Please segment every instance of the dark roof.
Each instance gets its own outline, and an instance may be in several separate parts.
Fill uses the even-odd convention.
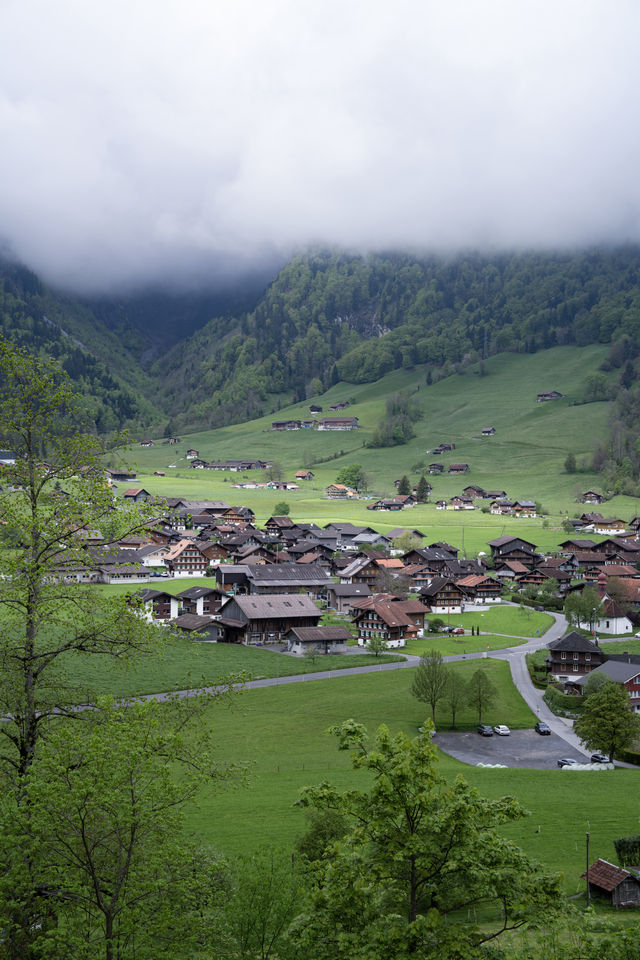
[[[319,619],[321,612],[312,599],[305,595],[297,594],[280,594],[271,596],[236,596],[232,598],[245,616],[249,619],[258,619],[278,617],[287,618],[293,618],[303,616],[315,616]]]
[[[536,545],[532,542],[528,541],[521,537],[512,535],[505,535],[486,542],[491,546],[503,546],[510,542],[519,541],[535,549]]]
[[[350,632],[346,626],[332,625],[330,626],[304,627],[293,627],[290,632],[294,634],[301,642],[347,641],[351,636]]]
[[[219,589],[211,588],[203,586],[194,586],[184,590],[176,595],[177,598],[184,599],[195,600],[201,597],[208,596],[212,594],[224,595],[224,591],[220,591]]]
[[[170,621],[172,625],[185,630],[194,631],[201,630],[209,626],[214,622],[210,617],[193,614],[182,614],[182,615]]]
[[[568,651],[577,652],[581,651],[602,653],[600,647],[592,641],[584,637],[578,631],[571,631],[555,641],[551,641],[548,645],[548,649],[553,650]]]
[[[340,584],[334,583],[328,589],[337,597],[346,597],[355,596],[364,597],[371,596],[371,591],[369,586],[363,583],[347,584]]]
[[[263,584],[280,585],[293,584],[326,583],[331,580],[324,567],[318,564],[307,564],[302,571],[300,565],[294,562],[273,564],[253,565],[248,574],[250,580]]]

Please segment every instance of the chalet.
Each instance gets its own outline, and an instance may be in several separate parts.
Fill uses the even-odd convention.
[[[464,592],[454,581],[444,577],[435,577],[428,586],[424,587],[420,592],[420,598],[428,605],[432,612],[445,613],[461,613],[466,597]]]
[[[129,488],[124,492],[123,497],[125,499],[129,502],[141,502],[151,500],[151,494],[143,488]]]
[[[366,510],[400,511],[406,505],[399,500],[400,499],[391,498],[387,499],[383,499],[375,501],[371,504],[367,505]]]
[[[486,498],[486,493],[484,489],[476,485],[469,485],[464,488],[462,492],[464,496],[474,498]]]
[[[163,471],[154,471],[154,476],[158,476],[162,477],[166,476],[165,472]]]
[[[309,470],[300,470],[296,472],[295,477],[296,480],[302,480],[309,481],[314,479],[314,474]]]
[[[343,484],[337,483],[329,485],[326,489],[326,494],[329,499],[345,499],[352,498],[356,499],[359,498],[359,494],[354,490]]]
[[[565,396],[559,392],[555,390],[550,391],[545,391],[537,393],[537,402],[544,402],[559,399]]]
[[[311,647],[324,654],[333,654],[346,653],[348,648],[348,642],[351,638],[350,630],[345,626],[331,625],[329,626],[301,627],[294,627],[286,634],[287,652],[300,655],[306,653]]]
[[[605,499],[603,495],[591,490],[583,493],[580,498],[580,502],[585,503],[598,504],[598,505],[603,503]]]
[[[387,532],[386,536],[392,541],[393,541],[407,534],[418,539],[424,539],[426,535],[424,532],[416,528],[395,528]]]
[[[356,548],[361,549],[368,547],[378,547],[385,550],[391,547],[391,538],[387,535],[374,532],[363,531],[352,538],[351,545]]]
[[[441,499],[436,501],[435,505],[437,510],[446,510],[448,507],[448,503],[445,499]]]
[[[636,713],[640,713],[640,656],[625,653],[617,655],[607,655],[606,661],[594,671],[601,675],[605,676],[610,680],[624,687],[629,696],[632,710]]]
[[[537,514],[537,510],[535,502],[530,500],[516,500],[513,504],[513,515],[517,517],[526,517],[535,518]]]
[[[585,638],[578,631],[571,631],[560,638],[548,644],[548,655],[546,661],[546,668],[552,679],[558,681],[566,681],[579,676],[585,676],[601,665],[605,658],[603,652],[597,643]]]
[[[299,485],[294,481],[276,480],[272,480],[267,483],[266,486],[268,489],[277,490],[295,490],[299,489]]]
[[[192,458],[190,465],[191,468],[196,469],[212,468],[212,465],[208,463],[204,460],[200,458]]]
[[[456,585],[462,589],[468,599],[474,603],[496,603],[501,601],[501,595],[502,585],[498,580],[491,577],[480,575],[471,575],[456,581]]]
[[[311,404],[309,408],[310,412],[313,413],[320,413],[323,411],[323,407],[321,405],[315,404]]]
[[[469,471],[469,465],[465,463],[453,463],[449,465],[448,472],[451,474],[458,474],[465,473]]]
[[[208,558],[204,555],[199,545],[191,540],[182,538],[167,552],[165,559],[166,566],[174,576],[205,576],[209,565]]]
[[[296,525],[290,517],[286,515],[279,516],[272,516],[265,522],[264,529],[271,534],[279,534],[286,529],[292,529],[296,527]]]
[[[444,465],[440,463],[432,463],[428,465],[428,470],[429,474],[441,474],[444,470]]]
[[[172,619],[177,616],[179,603],[176,597],[164,591],[152,589],[143,589],[138,596],[141,598],[146,618],[150,621],[166,621]]]
[[[372,588],[380,574],[380,568],[376,562],[369,557],[365,556],[356,558],[344,569],[340,572],[341,583],[353,585],[358,584],[365,584]]]
[[[509,535],[505,535],[488,542],[494,561],[519,560],[527,566],[532,566],[537,557],[536,552],[536,545],[520,537],[516,537]]]
[[[593,522],[593,531],[597,534],[610,534],[621,533],[626,530],[626,523],[622,520],[618,518],[603,518]]]
[[[635,875],[602,859],[597,859],[595,863],[588,867],[588,871],[580,876],[586,880],[591,893],[608,899],[613,907],[636,907],[640,905],[640,879]]]
[[[358,645],[365,647],[372,637],[380,636],[386,643],[388,648],[400,648],[405,647],[407,638],[414,638],[418,636],[418,631],[409,618],[399,607],[395,602],[379,601],[374,602],[369,607],[356,611],[354,618],[354,622],[358,630]]]
[[[328,605],[338,611],[336,612],[349,614],[351,612],[353,603],[371,595],[371,589],[366,583],[358,583],[338,584],[332,582],[327,588],[327,595]]]
[[[170,445],[174,445],[180,442],[180,438],[176,437],[169,437],[166,442]]]
[[[326,417],[318,420],[317,430],[353,430],[358,428],[358,417]]]
[[[454,450],[456,446],[455,443],[449,442],[442,442],[436,447],[432,450],[432,454],[436,454],[439,455],[446,452],[450,452]]]
[[[490,513],[493,515],[512,515],[514,505],[513,501],[507,498],[494,499],[490,504]]]
[[[195,459],[199,457],[199,452],[197,449],[191,448],[186,451],[186,459],[190,460]]]
[[[223,607],[218,622],[224,629],[224,639],[228,642],[238,642],[247,644],[282,643],[293,628],[317,626],[322,613],[310,597],[297,594],[271,596],[231,596]]]
[[[325,568],[317,564],[299,564],[290,562],[261,565],[251,565],[247,567],[248,590],[250,595],[274,595],[293,592],[304,593],[312,597],[318,597],[325,594],[327,587],[331,582],[330,578]]]
[[[154,446],[154,441],[152,440],[144,440],[140,442],[140,446],[146,448]]]
[[[290,420],[280,420],[272,422],[272,430],[282,431],[285,430],[297,430],[301,428],[301,420],[292,419]]]
[[[226,593],[218,589],[201,586],[193,586],[176,595],[183,613],[195,614],[199,616],[212,617],[218,613],[224,599],[226,599]]]
[[[330,410],[337,411],[344,409],[350,405],[350,403],[347,399],[333,404],[329,408]]]
[[[496,431],[495,427],[486,427],[481,430],[482,436],[491,436],[495,435]]]
[[[459,553],[459,549],[444,541],[438,541],[428,544],[427,549],[432,550],[444,551],[452,558],[457,558]]]
[[[459,510],[475,510],[476,508],[474,503],[472,497],[463,495],[456,495],[450,499],[448,506],[450,509]]]
[[[505,498],[506,496],[506,491],[502,490],[487,490],[484,495],[484,498],[491,501],[496,499]]]

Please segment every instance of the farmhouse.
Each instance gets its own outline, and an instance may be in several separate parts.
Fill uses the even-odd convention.
[[[362,583],[331,583],[327,588],[327,593],[328,605],[340,613],[350,614],[354,603],[372,595],[369,585]]]
[[[359,494],[354,490],[343,484],[337,483],[329,485],[326,489],[327,497],[330,499],[336,499],[359,498]]]
[[[318,420],[317,430],[353,430],[358,428],[358,417],[326,417]]]
[[[280,420],[272,422],[272,430],[276,430],[280,431],[287,430],[297,430],[301,428],[301,420]]]
[[[453,580],[443,577],[434,577],[429,584],[420,590],[420,598],[428,605],[432,612],[447,613],[461,613],[466,597],[462,589]]]
[[[296,472],[295,477],[296,480],[302,480],[309,481],[314,479],[314,475],[312,471],[308,470],[300,470]]]
[[[465,473],[469,471],[469,465],[465,463],[453,463],[449,465],[448,472],[451,474],[456,474]]]
[[[496,431],[495,427],[486,427],[481,430],[483,436],[491,436],[495,435]]]
[[[597,643],[585,638],[576,631],[571,631],[560,638],[548,644],[548,654],[546,662],[546,670],[555,681],[566,681],[579,676],[585,676],[601,665],[604,660],[604,655]]]
[[[580,502],[587,503],[598,504],[598,505],[603,503],[605,499],[603,495],[591,490],[584,492],[580,498]]]
[[[559,392],[555,390],[550,391],[545,391],[537,393],[537,402],[544,402],[558,399],[563,397],[564,395]]]
[[[238,642],[248,644],[276,643],[283,642],[290,630],[296,627],[316,627],[322,613],[311,598],[297,594],[284,594],[276,596],[232,596],[223,607],[219,621],[220,625],[224,627],[224,639],[229,642]]]
[[[143,488],[130,488],[124,492],[123,497],[130,502],[139,502],[151,500],[151,494]]]
[[[373,636],[380,636],[386,643],[388,648],[400,648],[406,646],[406,638],[416,638],[418,630],[396,602],[379,601],[375,601],[369,606],[356,612],[354,622],[358,628],[358,642],[359,646],[365,646]]]

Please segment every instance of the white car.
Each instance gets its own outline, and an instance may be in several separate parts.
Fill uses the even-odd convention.
[[[494,731],[497,735],[502,736],[506,736],[510,735],[510,729],[505,725],[502,724],[494,726]]]

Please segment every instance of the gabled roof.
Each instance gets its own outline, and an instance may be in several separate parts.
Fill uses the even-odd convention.
[[[327,589],[337,597],[371,597],[371,592],[370,587],[366,584],[362,583],[350,584],[341,584],[333,583]]]
[[[549,650],[573,652],[595,652],[602,654],[600,647],[592,641],[584,637],[578,631],[571,631],[554,641],[552,641],[547,645]]]
[[[611,892],[621,883],[630,879],[636,882],[640,882],[637,877],[622,868],[618,867],[603,859],[598,859],[588,868],[588,875],[589,883],[609,892]],[[587,879],[587,871],[581,875],[581,879]]]
[[[245,616],[249,619],[281,618],[310,617],[320,618],[321,612],[312,599],[306,595],[296,594],[279,594],[271,596],[236,596],[231,598],[237,605]]]
[[[306,627],[293,627],[290,632],[294,634],[301,642],[347,641],[351,638],[350,632],[346,626],[334,625],[326,625],[328,626]]]
[[[509,543],[518,541],[530,547],[535,550],[536,544],[526,540],[522,537],[513,535],[505,535],[486,542],[490,546],[497,546],[495,547],[503,546]]]
[[[616,683],[623,684],[628,682],[640,674],[640,665],[637,663],[630,663],[626,660],[615,660],[609,659],[592,672],[604,675]]]
[[[274,584],[285,585],[289,583],[293,584],[326,583],[331,580],[324,567],[317,564],[308,564],[301,570],[300,565],[294,562],[286,562],[284,563],[252,566],[248,575],[250,580],[261,585]]]

